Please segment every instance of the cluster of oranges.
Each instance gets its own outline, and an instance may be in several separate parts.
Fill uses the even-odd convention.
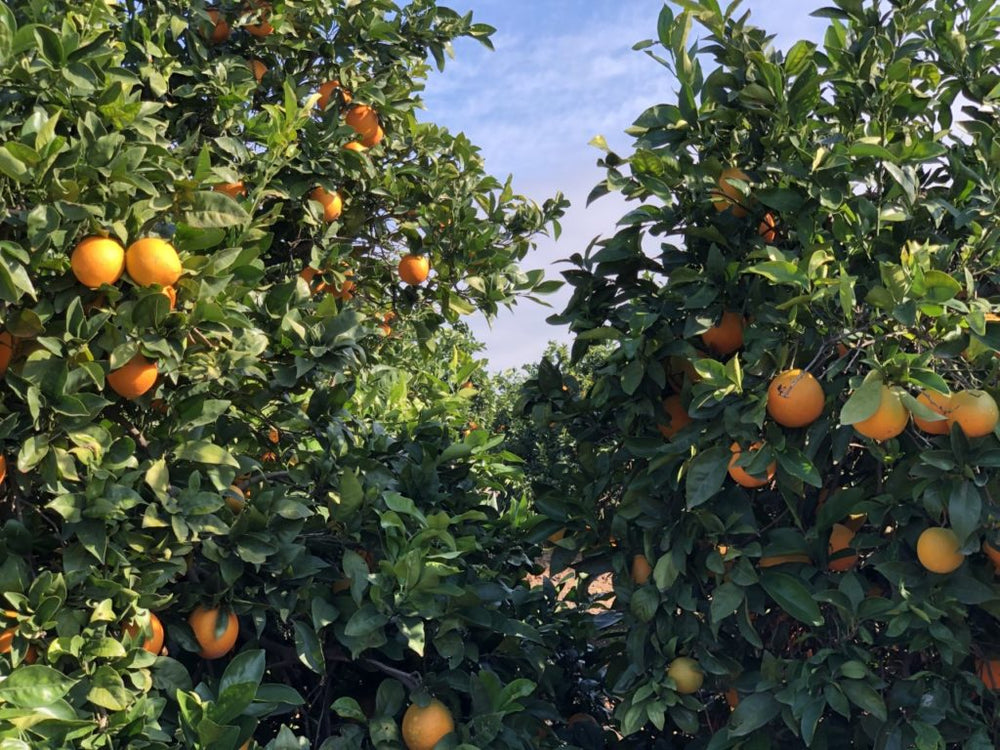
[[[169,302],[171,310],[175,309],[177,301],[175,285],[180,278],[183,270],[178,253],[168,241],[154,237],[144,237],[133,242],[127,250],[118,242],[110,237],[90,236],[78,243],[71,254],[71,268],[78,282],[91,289],[97,289],[104,285],[115,285],[125,272],[140,287],[158,286]],[[155,384],[158,373],[157,364],[137,353],[128,363],[108,374],[107,382],[116,393],[126,399],[135,399],[150,390]]]
[[[946,434],[956,425],[968,438],[979,438],[993,433],[1000,419],[1000,412],[993,397],[981,390],[961,390],[949,394],[925,390],[915,398],[932,416],[908,410],[901,389],[880,384],[877,406],[870,415],[852,425],[861,436],[881,441],[896,437],[904,431],[912,418],[917,429],[932,435]],[[779,373],[771,381],[767,390],[766,412],[776,423],[789,428],[803,428],[815,422],[824,412],[826,396],[820,382],[807,370],[792,368]],[[922,532],[917,544],[917,558],[927,570],[938,573],[951,573],[964,561],[955,532],[947,528],[931,527]],[[737,312],[727,310],[701,337],[705,350],[718,357],[727,357],[743,347],[746,318]],[[731,168],[723,171],[710,195],[717,211],[730,211],[734,217],[746,217],[753,202],[741,185],[749,186],[750,178],[739,169]],[[745,488],[756,489],[769,485],[776,474],[777,462],[772,461],[758,473],[751,474],[743,467],[749,464],[744,455],[752,455],[764,447],[760,441],[746,446],[732,442],[728,473],[733,481]],[[861,515],[832,526],[828,547],[830,571],[846,571],[857,563],[858,557],[851,549],[851,542],[866,517]],[[665,397],[663,405],[667,423],[657,425],[664,437],[672,438],[692,421],[678,393]],[[698,377],[691,362],[673,356],[665,365],[668,379],[679,391],[685,377],[697,383]],[[759,226],[759,234],[767,243],[777,239],[777,219],[768,212]],[[812,562],[804,553],[761,558],[761,567],[793,562]],[[633,561],[633,579],[638,583],[649,579],[640,563],[638,578]],[[1000,571],[1000,553],[985,543],[983,549],[997,562]]]

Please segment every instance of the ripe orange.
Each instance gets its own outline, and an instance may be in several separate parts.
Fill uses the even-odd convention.
[[[249,62],[249,66],[257,82],[260,83],[265,74],[268,72],[267,66],[261,61],[257,59],[251,59]]]
[[[145,637],[141,644],[141,648],[157,656],[162,650],[164,644],[165,636],[163,625],[155,613],[149,612],[149,621],[151,634]],[[139,624],[133,622],[125,626],[124,631],[134,638],[141,633],[141,629]]]
[[[365,135],[361,141],[364,146],[369,148],[378,144],[383,140],[384,132],[381,126],[377,126],[373,132]]]
[[[280,432],[277,428],[272,426],[268,431],[268,440],[274,444],[279,443],[281,437]]]
[[[767,212],[764,216],[758,228],[758,234],[766,243],[773,244],[777,238],[777,221],[773,213]]]
[[[828,554],[830,558],[843,550],[849,549],[850,543],[856,533],[849,528],[841,524],[834,524],[831,530],[828,546]],[[834,571],[845,571],[854,567],[858,559],[856,553],[844,556],[839,556],[834,559],[829,559],[828,568]]]
[[[825,398],[822,387],[813,375],[800,369],[790,369],[781,373],[773,379],[768,389],[767,402],[767,412],[780,424],[787,427],[802,427],[812,423],[822,414]]]
[[[931,527],[924,530],[919,537],[917,543],[917,553],[918,559],[923,567],[929,571],[944,574],[950,573],[959,568],[964,560],[964,556],[959,550],[958,538],[951,529],[940,527]]]
[[[763,568],[767,568],[790,563],[798,563],[809,564],[812,562],[808,555],[802,554],[785,554],[783,555],[776,555],[761,557],[758,562],[759,567]]]
[[[239,181],[234,183],[221,183],[213,186],[213,190],[222,193],[236,201],[241,196],[247,196],[247,191],[243,181]]]
[[[993,432],[1000,417],[1000,412],[994,399],[987,392],[979,390],[968,390],[952,393],[949,403],[948,425],[958,424],[967,437],[973,438],[985,436]]]
[[[350,92],[343,88],[338,80],[332,80],[321,84],[317,90],[320,95],[317,103],[321,111],[326,109],[334,93],[338,93],[344,103],[349,103],[352,99]]]
[[[720,321],[702,335],[703,342],[708,349],[714,353],[723,356],[729,355],[741,348],[744,342],[744,328],[745,324],[743,316],[735,312],[724,312]]]
[[[547,537],[547,541],[550,543],[555,544],[560,541],[565,537],[567,529],[565,527],[554,532]]]
[[[354,295],[354,291],[356,287],[355,282],[347,277],[341,286],[331,285],[331,294],[336,298],[345,301],[352,299]],[[348,270],[344,272],[345,276],[349,277],[353,276],[353,270]]]
[[[10,332],[5,330],[0,333],[0,378],[4,375],[8,368],[14,352],[15,340]]]
[[[255,0],[252,4],[253,9],[258,10],[257,17],[258,23],[254,24],[249,24],[245,26],[246,30],[253,36],[260,38],[270,35],[274,30],[273,26],[268,22],[270,15],[271,8],[270,3]]]
[[[379,325],[379,327],[386,336],[391,335],[392,331],[391,323],[396,317],[395,313],[391,311],[384,313],[382,321]]]
[[[721,212],[731,208],[733,216],[740,218],[747,216],[747,210],[745,206],[749,199],[737,188],[727,180],[736,179],[749,184],[750,178],[740,169],[731,167],[723,170],[718,180],[718,188],[711,191],[713,204],[716,210]]]
[[[1000,550],[992,546],[989,542],[984,540],[982,546],[982,550],[992,562],[996,570],[996,573],[1000,574]]]
[[[5,455],[0,455],[0,485],[5,481],[7,473],[7,461]]]
[[[135,399],[147,392],[154,386],[158,373],[157,364],[148,360],[141,354],[136,354],[127,364],[116,370],[111,371],[107,376],[107,384],[119,395],[130,400]]]
[[[326,290],[328,285],[321,278],[313,284],[313,282],[316,276],[320,273],[317,269],[307,266],[300,271],[299,276],[301,278],[310,286],[311,293],[315,295]]]
[[[147,237],[132,243],[128,248],[125,255],[126,270],[134,282],[142,287],[157,284],[165,287],[174,285],[180,277],[183,269],[177,252],[171,244],[159,238]]]
[[[724,698],[731,709],[735,709],[739,704],[740,700],[738,692],[735,688],[729,688],[724,694]]]
[[[772,461],[768,466],[766,477],[756,477],[751,475],[743,468],[735,465],[741,456],[742,449],[738,442],[732,442],[731,447],[732,454],[728,468],[729,476],[738,484],[747,488],[753,489],[765,486],[772,480],[776,472],[776,461]],[[756,442],[750,446],[749,451],[754,453],[763,446],[763,442]]]
[[[685,427],[693,421],[687,412],[681,401],[681,397],[675,393],[663,400],[663,408],[667,418],[667,422],[656,425],[658,429],[665,438],[671,439]]]
[[[416,704],[411,704],[405,712],[402,723],[402,738],[408,750],[431,750],[443,738],[454,731],[455,727],[451,712],[443,703],[436,699],[432,699],[428,705],[421,707]]]
[[[934,421],[924,419],[914,414],[913,419],[915,425],[924,432],[937,435],[947,434],[951,428],[947,418],[950,407],[950,394],[944,394],[926,389],[917,396],[917,401],[926,406],[936,413],[942,415],[945,419]]]
[[[853,425],[854,429],[863,436],[879,441],[886,440],[897,436],[903,432],[908,422],[909,413],[903,404],[898,394],[887,386],[883,385],[881,391],[880,403],[874,414],[864,420]]]
[[[360,153],[366,151],[367,147],[361,143],[357,141],[352,141],[344,145],[345,149],[353,151]]]
[[[213,24],[213,28],[209,38],[212,44],[220,44],[225,42],[231,37],[231,30],[228,23],[219,10],[215,9],[209,9],[208,15]]]
[[[84,238],[74,249],[71,256],[71,268],[78,281],[91,289],[96,289],[103,284],[112,285],[118,281],[125,269],[125,250],[116,240],[98,236]]]
[[[430,264],[427,256],[415,254],[411,253],[403,257],[398,264],[398,274],[401,280],[406,283],[413,286],[422,284],[427,278],[429,274]]]
[[[653,571],[651,564],[644,554],[636,554],[633,558],[631,566],[631,579],[637,585],[645,585],[649,580]]]
[[[330,192],[321,187],[316,187],[310,194],[309,198],[321,204],[323,208],[323,214],[325,222],[332,222],[337,220],[340,216],[342,212],[343,204],[340,194],[336,191]]]
[[[366,141],[374,137],[379,127],[379,123],[377,114],[374,109],[366,105],[358,105],[351,108],[345,116],[345,122],[349,126],[357,133],[361,136],[362,143],[367,146],[374,145]]]
[[[225,612],[217,608],[210,608],[200,605],[189,614],[189,623],[201,649],[200,656],[205,659],[216,659],[222,657],[233,648],[239,633],[239,625],[238,618],[232,612]]]
[[[224,501],[231,511],[235,514],[239,514],[244,509],[246,502],[246,496],[242,489],[235,485],[231,485],[224,493]]]
[[[1000,690],[1000,659],[991,659],[987,660],[976,660],[977,671],[977,675],[989,690],[996,691]]]

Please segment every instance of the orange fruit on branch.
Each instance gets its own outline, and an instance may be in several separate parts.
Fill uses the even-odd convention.
[[[329,223],[337,220],[341,215],[343,207],[343,202],[339,192],[335,191],[331,192],[321,187],[315,187],[310,194],[310,199],[320,203],[323,208],[323,212],[324,220]]]
[[[762,487],[769,483],[773,478],[776,472],[776,461],[770,462],[767,468],[765,477],[756,477],[751,475],[742,467],[736,465],[741,456],[742,450],[738,442],[732,442],[731,447],[732,455],[728,467],[729,476],[738,484],[746,488],[754,489]],[[749,451],[752,453],[757,451],[764,445],[760,441],[750,445]]]
[[[141,354],[137,354],[127,363],[122,367],[108,373],[107,378],[108,385],[119,395],[130,400],[135,399],[147,392],[154,386],[158,373],[157,364],[147,359]]]
[[[249,66],[257,82],[260,83],[268,70],[267,66],[261,61],[257,59],[251,59],[249,62]]]
[[[632,581],[637,585],[645,585],[649,580],[652,574],[653,570],[652,566],[644,554],[636,554],[633,558],[630,571]]]
[[[162,650],[165,639],[165,634],[163,626],[156,614],[149,612],[150,636],[145,636],[140,647],[149,652],[157,656]],[[140,627],[137,623],[133,622],[125,626],[124,631],[134,638],[140,634]]]
[[[790,369],[781,373],[773,379],[769,386],[766,405],[767,411],[776,422],[787,427],[803,427],[812,423],[822,414],[825,398],[821,385],[811,373],[798,369]]]
[[[269,22],[271,7],[270,3],[264,2],[256,1],[251,4],[251,9],[256,11],[255,16],[256,23],[245,25],[246,30],[252,35],[259,38],[267,36],[274,32],[274,28]]]
[[[843,551],[848,550],[855,535],[854,531],[842,524],[834,524],[831,530],[828,546],[828,556],[831,558],[828,563],[828,568],[833,571],[843,572],[854,567],[858,559],[857,554],[851,554],[834,557]]]
[[[704,679],[704,674],[698,662],[691,658],[682,656],[674,659],[670,664],[667,671],[667,676],[673,680],[676,686],[676,692],[683,694],[691,694],[697,692],[702,686]]]
[[[984,541],[982,545],[982,550],[992,562],[995,568],[996,573],[1000,574],[1000,550],[991,545],[989,541]]]
[[[94,236],[83,239],[74,249],[71,256],[71,268],[78,281],[89,288],[96,289],[104,284],[112,285],[118,281],[125,269],[125,250],[117,241],[109,238]]]
[[[362,144],[363,142],[366,146],[373,145],[366,142],[369,139],[373,138],[380,126],[376,111],[368,105],[356,105],[349,110],[345,116],[345,122],[349,126],[357,133],[361,136]]]
[[[231,183],[221,183],[213,186],[214,191],[223,193],[234,200],[236,200],[241,196],[247,196],[247,189],[242,181]]]
[[[1000,691],[1000,659],[988,659],[986,660],[976,660],[977,671],[977,675],[990,691]]]
[[[415,286],[422,284],[428,278],[430,267],[428,256],[411,253],[403,257],[400,261],[397,268],[399,278],[408,285]]]
[[[199,653],[202,658],[209,659],[216,659],[222,657],[232,649],[237,639],[239,632],[239,622],[235,614],[216,608],[210,608],[200,605],[189,614],[189,624],[201,649]]]
[[[773,244],[776,240],[778,235],[777,230],[777,221],[773,213],[767,212],[764,216],[758,228],[758,234],[766,243]]]
[[[166,286],[161,291],[162,294],[167,297],[169,304],[169,309],[173,311],[176,307],[177,299],[177,290],[172,286]]]
[[[361,141],[364,146],[368,148],[375,146],[383,140],[384,132],[381,126],[377,126],[373,132],[363,136]]]
[[[353,151],[360,153],[368,150],[366,146],[361,143],[357,141],[352,141],[344,145],[345,149]]]
[[[709,350],[718,355],[725,356],[731,354],[741,348],[744,342],[744,332],[745,322],[743,316],[734,312],[724,312],[720,321],[702,335],[702,341]]]
[[[224,493],[224,501],[231,511],[235,514],[239,514],[244,509],[246,502],[246,496],[243,490],[239,487],[235,485],[231,485]]]
[[[718,180],[718,189],[713,189],[711,193],[713,204],[716,210],[720,212],[731,209],[734,217],[741,218],[748,216],[746,206],[749,200],[730,180],[737,180],[749,184],[751,179],[740,169],[731,167],[723,170]]]
[[[656,425],[658,429],[665,438],[671,439],[685,427],[693,421],[687,412],[681,401],[681,397],[675,393],[663,400],[663,410],[667,417],[667,422]]]
[[[147,237],[132,243],[128,248],[125,255],[126,270],[134,282],[140,286],[149,286],[155,284],[165,287],[174,285],[179,279],[183,270],[177,251],[170,243],[159,238]]]
[[[940,420],[929,420],[914,414],[913,419],[915,425],[921,430],[929,434],[940,435],[947,434],[951,428],[947,417],[950,410],[950,394],[944,394],[931,390],[923,390],[917,397],[917,401],[944,418]]]
[[[320,85],[318,89],[319,97],[317,104],[321,110],[325,110],[334,94],[337,93],[342,99],[344,103],[350,103],[352,96],[347,90],[343,88],[338,80],[331,80]]]
[[[219,10],[210,8],[207,12],[213,26],[208,40],[213,44],[220,44],[225,42],[231,37],[231,30],[229,24]]]
[[[440,700],[433,699],[425,706],[421,707],[415,703],[410,705],[404,714],[402,725],[402,738],[408,750],[432,750],[442,738],[454,732],[454,721],[450,711]]]
[[[990,394],[981,390],[967,390],[953,393],[949,401],[948,425],[957,424],[968,438],[983,437],[993,432],[1000,416],[996,402]]]
[[[910,414],[903,404],[899,395],[887,386],[883,385],[881,389],[881,393],[879,405],[874,413],[866,419],[853,425],[854,429],[863,436],[879,441],[883,441],[897,436],[905,430]]]
[[[14,352],[15,340],[12,334],[5,330],[0,333],[0,378],[4,375],[8,368]]]
[[[917,552],[918,560],[924,568],[932,572],[943,574],[951,573],[960,567],[965,558],[959,550],[959,544],[957,536],[951,529],[940,527],[932,527],[924,530],[919,537],[917,543]]]

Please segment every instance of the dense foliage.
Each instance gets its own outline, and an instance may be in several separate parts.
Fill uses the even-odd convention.
[[[566,402],[559,377],[538,380],[532,399],[552,406],[553,419],[573,436],[580,467],[576,488],[550,516],[588,519],[588,525],[562,543],[593,557],[604,557],[616,573],[614,606],[620,617],[599,639],[623,746],[715,748],[994,748],[1000,743],[997,547],[998,536],[996,412],[1000,342],[997,281],[1000,181],[996,155],[1000,16],[991,0],[836,0],[817,14],[830,20],[822,45],[801,40],[782,52],[732,4],[723,10],[716,0],[682,0],[660,13],[657,39],[638,45],[677,76],[678,100],[644,111],[632,127],[634,152],[604,155],[607,176],[591,197],[616,191],[635,203],[613,235],[574,257],[576,268],[564,274],[575,295],[558,321],[574,331],[574,362],[602,341],[615,348],[585,394]],[[792,406],[790,393],[809,377],[793,373],[778,390],[771,380],[790,368],[802,368],[816,379],[813,392]]]
[[[0,390],[0,443],[7,462],[0,497],[0,591],[0,745],[5,748],[110,747],[400,747],[403,709],[436,695],[456,718],[452,745],[533,747],[538,729],[559,716],[573,686],[556,652],[578,627],[554,614],[554,598],[522,580],[532,561],[513,537],[528,518],[523,496],[506,489],[518,463],[484,432],[461,434],[469,409],[461,388],[479,365],[451,351],[449,324],[553,287],[517,265],[562,212],[561,198],[539,207],[485,173],[478,151],[462,136],[414,118],[427,58],[442,64],[456,37],[488,42],[492,29],[430,2],[343,2],[203,3],[33,0],[0,5]],[[115,242],[128,249],[122,275]]]

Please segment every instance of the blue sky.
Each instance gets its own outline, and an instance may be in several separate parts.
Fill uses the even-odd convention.
[[[565,265],[557,261],[584,249],[593,238],[614,234],[616,221],[628,208],[615,196],[605,196],[587,209],[584,199],[603,174],[595,165],[600,152],[587,144],[597,134],[603,135],[614,150],[628,155],[631,139],[623,132],[648,106],[675,100],[674,82],[667,69],[632,47],[638,40],[654,38],[661,3],[657,0],[440,0],[461,14],[473,10],[475,20],[497,27],[493,52],[470,40],[460,41],[443,74],[432,73],[424,95],[427,110],[422,117],[465,134],[482,149],[488,171],[501,178],[513,173],[515,190],[540,202],[561,190],[574,203],[562,222],[563,234],[557,242],[541,237],[538,251],[524,262],[527,268],[545,268],[554,279]],[[538,361],[549,339],[569,341],[566,330],[547,325],[544,318],[561,309],[569,295],[567,289],[548,298],[552,309],[522,301],[512,312],[502,312],[490,327],[482,317],[471,321],[478,337],[485,342],[491,371]],[[773,32],[780,30],[774,44],[785,49],[800,38],[821,40],[826,20],[809,17],[811,12],[830,3],[819,0],[743,0],[742,9],[750,11],[753,24]]]

